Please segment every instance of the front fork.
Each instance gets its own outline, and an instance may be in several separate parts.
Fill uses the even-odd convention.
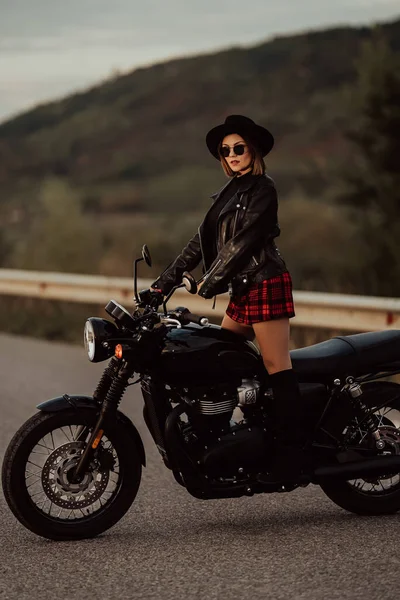
[[[117,375],[122,365],[121,361],[114,357],[110,361],[107,367],[104,371],[95,391],[93,395],[93,398],[98,405],[102,404],[109,390],[114,377]],[[77,441],[85,441],[87,436],[87,426],[82,426],[78,429],[76,437]]]
[[[73,481],[78,482],[82,479],[87,470],[91,460],[104,432],[103,426],[110,417],[115,415],[123,395],[128,385],[129,378],[133,375],[132,368],[129,364],[113,357],[105,370],[93,396],[96,401],[101,407],[101,411],[82,455],[75,469],[73,476]],[[84,441],[87,436],[87,426],[82,426],[77,436],[77,441]]]

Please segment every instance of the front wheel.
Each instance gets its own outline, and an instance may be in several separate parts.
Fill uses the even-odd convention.
[[[104,434],[86,473],[78,484],[71,477],[97,419],[97,411],[88,409],[72,410],[52,413],[40,412],[29,419],[16,433],[7,448],[3,463],[2,476],[3,491],[8,505],[16,517],[26,528],[43,537],[55,540],[70,540],[94,537],[111,527],[125,514],[135,499],[141,481],[141,461],[131,437],[118,419],[104,427]],[[82,439],[82,431],[88,434]]]
[[[363,479],[344,480],[330,479],[320,483],[321,488],[329,498],[339,506],[351,512],[361,515],[377,515],[392,514],[400,510],[400,473],[396,472]],[[365,386],[366,391],[362,397],[365,404],[369,407],[385,445],[385,455],[400,455],[400,386],[389,382],[380,382]],[[344,433],[345,446],[347,441],[353,447],[357,445],[361,447],[369,446],[374,442],[370,440],[366,426],[355,418],[353,422],[349,424]]]

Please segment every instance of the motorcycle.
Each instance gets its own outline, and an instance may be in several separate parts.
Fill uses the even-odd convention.
[[[240,335],[209,323],[207,318],[195,315],[183,306],[167,311],[167,303],[177,288],[184,287],[192,294],[197,293],[197,283],[190,273],[184,273],[182,283],[174,287],[166,298],[154,290],[137,291],[137,264],[143,260],[151,267],[151,259],[147,246],[143,246],[141,257],[134,261],[134,289],[135,307],[132,313],[112,299],[104,308],[112,320],[92,317],[85,322],[84,340],[89,360],[94,363],[109,360],[93,396],[65,394],[39,404],[37,413],[24,423],[11,440],[5,454],[2,470],[3,491],[11,511],[25,527],[44,538],[63,540],[90,538],[103,532],[119,521],[133,503],[140,485],[142,468],[146,463],[144,447],[136,426],[118,409],[127,386],[140,384],[144,402],[144,419],[166,468],[170,470],[177,483],[199,500],[233,498],[261,493],[290,492],[301,486],[318,485],[333,502],[351,512],[363,515],[381,515],[397,512],[400,507],[400,385],[384,380],[400,371],[400,330],[394,330],[339,336],[311,346],[290,351],[292,363],[299,380],[306,418],[307,442],[313,465],[307,480],[284,481],[268,467],[272,453],[271,404],[273,393],[257,346]]]

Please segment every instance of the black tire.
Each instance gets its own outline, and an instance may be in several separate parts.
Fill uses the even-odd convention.
[[[29,530],[45,538],[55,540],[76,540],[94,537],[108,529],[118,522],[127,511],[135,499],[141,480],[141,458],[133,440],[120,418],[105,428],[105,435],[118,459],[118,473],[114,491],[102,507],[92,514],[86,516],[82,510],[83,517],[69,521],[44,512],[32,500],[26,481],[26,469],[32,451],[43,438],[62,427],[85,425],[92,428],[97,418],[97,411],[92,409],[71,410],[51,413],[41,412],[36,414],[23,424],[13,437],[5,453],[2,471],[2,486],[7,503],[17,519]],[[39,478],[39,473],[43,474],[43,469],[36,472],[35,477]],[[43,485],[42,480],[37,482],[37,486]],[[50,514],[52,509],[50,503]]]
[[[348,511],[359,515],[374,516],[393,514],[400,510],[400,482],[391,489],[378,493],[364,492],[360,489],[357,489],[350,481],[335,479],[327,479],[318,483],[324,492],[335,504]],[[400,393],[400,386],[389,382],[375,382],[364,386],[363,402],[371,409],[375,409],[384,403],[385,406],[399,412],[400,416],[400,400],[398,397]],[[400,426],[396,423],[397,428]]]

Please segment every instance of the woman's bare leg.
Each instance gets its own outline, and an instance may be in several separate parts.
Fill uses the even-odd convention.
[[[253,328],[262,357],[266,369],[270,375],[274,373],[292,368],[292,365],[289,352],[290,330],[289,318],[283,318],[281,319],[266,321],[253,324]]]
[[[251,326],[242,324],[235,321],[225,314],[222,321],[221,326],[243,336],[252,341],[256,338],[266,368],[269,374],[279,371],[292,368],[289,352],[290,328],[289,319],[287,318],[256,323]]]
[[[254,332],[252,326],[242,324],[232,320],[229,316],[225,314],[222,321],[221,326],[223,328],[228,329],[238,334],[245,336],[248,340],[252,341],[254,338]]]

